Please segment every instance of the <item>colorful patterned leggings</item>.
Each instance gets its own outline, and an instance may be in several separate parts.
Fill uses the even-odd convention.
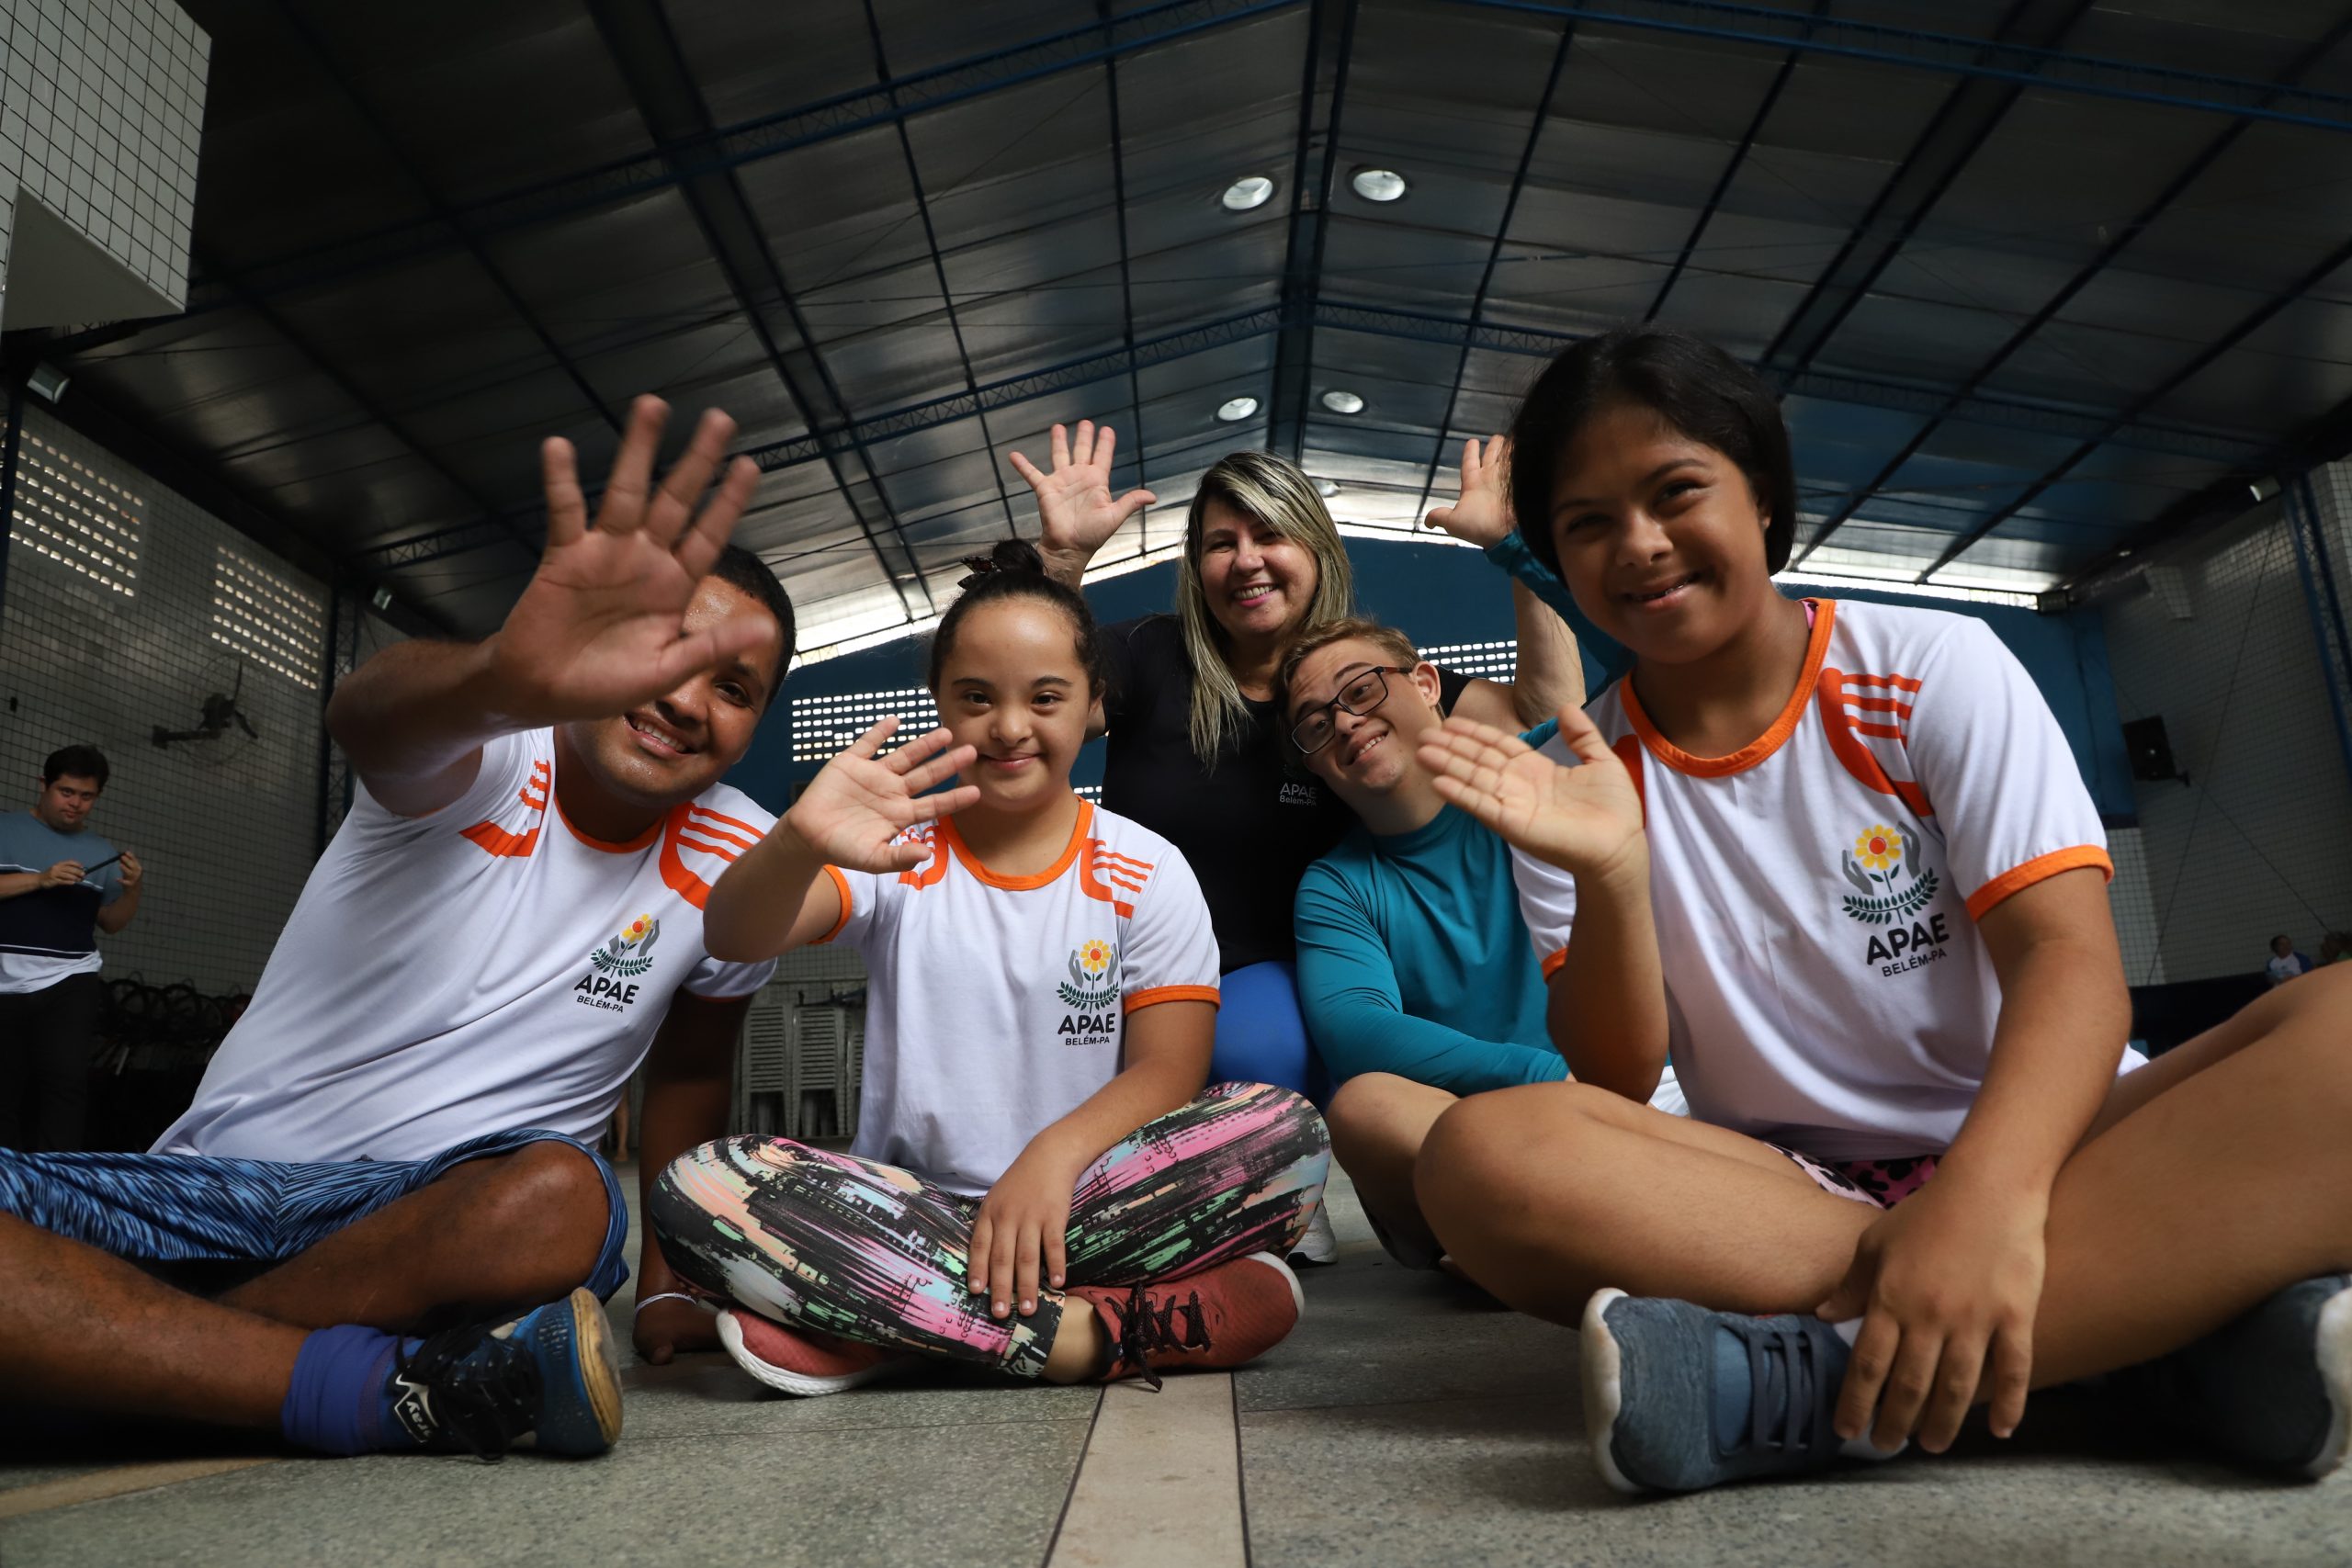
[[[703,1145],[674,1161],[653,1187],[647,1215],[673,1268],[692,1284],[793,1327],[978,1363],[1033,1379],[1044,1369],[1064,1306],[1064,1292],[1041,1288],[1035,1315],[991,1318],[987,1296],[967,1290],[967,1249],[980,1201],[942,1190],[902,1169],[784,1140],[738,1135]],[[1122,1285],[1185,1275],[1259,1250],[1284,1253],[1301,1237],[1323,1187],[1329,1162],[1329,1133],[1312,1105],[1292,1091],[1259,1083],[1224,1083],[1131,1134],[1089,1166],[1075,1187],[1066,1245],[1067,1277],[1073,1285]]]

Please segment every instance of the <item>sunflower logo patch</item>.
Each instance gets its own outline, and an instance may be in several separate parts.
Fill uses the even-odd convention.
[[[1842,896],[1842,910],[1855,921],[1881,929],[1870,938],[1865,961],[1890,977],[1944,957],[1951,933],[1944,913],[1927,913],[1940,889],[1940,879],[1933,867],[1921,865],[1919,839],[1908,829],[1871,823],[1840,852],[1840,866],[1846,879],[1857,891]]]
[[[660,921],[648,913],[639,915],[602,945],[592,951],[588,958],[594,974],[582,976],[573,988],[575,1001],[608,1010],[624,1010],[635,1001],[639,987],[636,981],[653,967],[652,951],[660,935]]]
[[[1057,1031],[1063,1043],[1083,1045],[1115,1043],[1120,1034],[1120,997],[1115,951],[1108,941],[1098,938],[1086,941],[1071,952],[1068,965],[1068,979],[1057,985],[1057,995],[1070,1011],[1065,1014]]]

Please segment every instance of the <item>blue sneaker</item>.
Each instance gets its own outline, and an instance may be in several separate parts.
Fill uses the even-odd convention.
[[[2352,1431],[2352,1277],[2339,1274],[2308,1279],[2278,1292],[2245,1315],[2168,1356],[2117,1374],[2117,1382],[2168,1425],[2238,1464],[2286,1479],[2319,1479],[2342,1465]]]
[[[399,1357],[388,1389],[397,1418],[423,1448],[465,1451],[493,1461],[527,1435],[541,1452],[577,1456],[602,1454],[617,1439],[623,1424],[617,1361],[602,1305],[593,1292],[582,1287],[506,1325],[461,1327],[433,1336]]]
[[[1819,1471],[1843,1457],[1884,1458],[1863,1440],[1845,1444],[1831,1425],[1849,1349],[1832,1326],[1805,1315],[1758,1316],[1715,1312],[1677,1300],[1635,1298],[1611,1288],[1593,1295],[1581,1325],[1585,1414],[1596,1464],[1605,1483],[1620,1492],[1696,1491],[1730,1482]]]

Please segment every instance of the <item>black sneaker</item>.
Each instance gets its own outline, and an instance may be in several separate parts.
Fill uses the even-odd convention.
[[[435,1335],[400,1357],[388,1390],[400,1423],[427,1450],[465,1450],[493,1462],[527,1436],[541,1452],[582,1456],[604,1453],[617,1439],[623,1423],[617,1362],[601,1302],[583,1287],[505,1325],[464,1326]]]
[[[2337,1274],[2309,1279],[2280,1291],[2240,1318],[2167,1356],[2116,1374],[2113,1383],[2173,1428],[2238,1464],[2285,1479],[2319,1479],[2342,1465],[2352,1431],[2352,1277]]]

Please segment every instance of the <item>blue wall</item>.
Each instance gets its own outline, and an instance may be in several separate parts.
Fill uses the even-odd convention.
[[[2072,744],[2098,808],[2111,825],[2129,825],[2135,810],[2099,617],[2088,610],[2048,616],[2025,609],[1841,590],[1835,596],[1970,613],[1985,621],[2019,659],[2040,686]],[[1351,539],[1348,544],[1362,607],[1426,647],[1514,637],[1508,582],[1479,553],[1449,545]],[[814,774],[817,765],[791,762],[788,702],[922,684],[924,644],[910,639],[820,663],[793,674],[746,757],[727,779],[772,810],[783,810],[795,785]],[[1113,621],[1167,609],[1174,601],[1175,566],[1167,563],[1090,586],[1087,594],[1100,619]],[[1100,781],[1102,742],[1089,745],[1072,773],[1081,786]]]

